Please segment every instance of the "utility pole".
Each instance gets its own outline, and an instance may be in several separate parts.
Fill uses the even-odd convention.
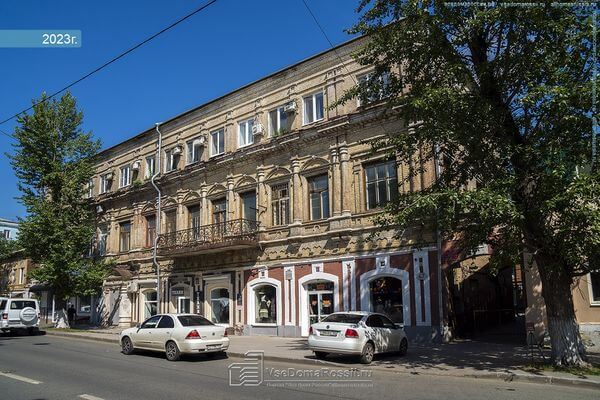
[[[153,246],[153,264],[156,270],[157,281],[156,286],[157,313],[161,314],[161,288],[160,265],[157,260],[157,249],[159,237],[161,230],[161,192],[155,181],[160,174],[161,168],[162,134],[159,128],[160,123],[156,123],[155,128],[158,135],[156,162],[156,168],[151,178],[151,182],[157,193],[156,216],[155,220],[156,222],[155,236]]]

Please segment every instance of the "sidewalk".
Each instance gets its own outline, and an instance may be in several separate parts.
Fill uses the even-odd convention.
[[[449,344],[411,345],[406,356],[384,355],[378,356],[370,366],[359,364],[354,357],[342,356],[330,356],[324,361],[317,360],[307,346],[305,338],[286,338],[267,336],[230,336],[230,346],[227,354],[232,357],[243,357],[248,350],[263,350],[265,355],[265,360],[280,361],[289,361],[317,365],[332,365],[356,368],[365,368],[396,373],[423,375],[435,375],[489,379],[500,379],[506,381],[520,380],[533,382],[566,385],[579,385],[600,390],[600,376],[582,376],[568,373],[542,370],[533,372],[522,370],[523,366],[531,365],[531,359],[526,347],[507,344],[487,343],[471,341],[454,342]],[[48,335],[59,336],[118,343],[118,335],[122,329],[109,329],[97,330],[91,329],[86,331],[47,330]],[[591,361],[595,364],[600,363],[600,353],[590,353]],[[535,362],[541,362],[540,357],[536,356]]]

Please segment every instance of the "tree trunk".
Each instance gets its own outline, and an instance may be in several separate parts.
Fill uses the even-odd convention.
[[[535,259],[537,264],[542,285],[542,293],[546,306],[547,321],[552,351],[551,355],[553,364],[558,367],[584,367],[588,366],[584,345],[580,333],[574,310],[572,288],[572,278],[561,268],[544,261],[544,257],[536,256]]]
[[[54,327],[60,329],[69,329],[70,327],[66,309],[66,302],[63,300],[58,300],[55,324]]]

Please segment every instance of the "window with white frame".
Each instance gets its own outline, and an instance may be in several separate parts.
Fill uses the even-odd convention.
[[[153,155],[145,158],[145,178],[148,179],[152,177],[154,175],[155,171],[155,165],[156,159],[155,155]]]
[[[303,124],[308,124],[324,119],[324,109],[323,92],[319,92],[303,98],[304,111],[304,115]]]
[[[361,92],[358,98],[358,106],[361,106],[381,100],[388,96],[389,83],[390,77],[389,73],[384,73],[376,78],[374,72],[371,72],[358,77],[358,82]]]
[[[398,194],[398,188],[396,168],[396,164],[394,160],[389,160],[368,165],[365,167],[366,189],[367,210],[385,206],[388,203],[396,199]]]
[[[94,181],[94,179],[92,178],[88,181],[87,190],[87,197],[89,198],[93,197]]]
[[[131,247],[131,223],[128,221],[119,224],[119,251],[124,252],[129,251]]]
[[[165,152],[165,172],[170,172],[176,170],[178,167],[180,156],[181,149],[179,147],[175,147],[166,151]]]
[[[224,153],[225,139],[224,135],[225,133],[224,128],[219,129],[210,133],[211,143],[211,156],[219,155]]]
[[[590,303],[596,305],[600,305],[600,270],[596,270],[598,271],[593,271],[589,273],[588,278],[589,276],[590,298]]]
[[[131,183],[131,170],[130,165],[126,165],[120,168],[120,181],[119,187],[122,188],[130,185]]]
[[[196,138],[187,142],[186,141],[187,153],[187,164],[193,164],[199,162],[202,151],[203,144],[202,139]]]
[[[276,185],[271,187],[272,195],[271,203],[272,209],[272,222],[274,226],[285,225],[289,225],[289,188],[287,183]]]
[[[110,191],[112,183],[112,173],[108,173],[101,176],[100,194],[105,193],[106,193]]]
[[[268,115],[269,128],[269,132],[270,136],[277,136],[281,134],[285,134],[291,130],[293,119],[293,114],[285,111],[284,106],[281,106],[277,108],[270,111]]]
[[[309,190],[309,198],[310,204],[311,220],[316,220],[328,218],[330,217],[329,205],[328,182],[328,174],[324,174],[314,177],[308,178]]]
[[[241,147],[247,146],[253,143],[253,137],[252,128],[254,125],[254,119],[249,119],[238,123],[238,146]]]
[[[255,304],[255,323],[268,323],[272,324],[277,323],[277,304],[276,287],[269,284],[264,284],[254,288]]]

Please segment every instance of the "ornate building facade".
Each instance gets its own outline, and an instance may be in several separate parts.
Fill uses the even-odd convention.
[[[403,122],[389,115],[382,117],[383,103],[376,94],[361,100],[333,106],[345,91],[369,76],[370,68],[358,65],[352,57],[364,39],[356,39],[278,72],[178,116],[160,125],[163,138],[159,172],[157,159],[157,131],[152,128],[98,154],[95,178],[90,182],[89,195],[97,212],[98,228],[94,251],[117,260],[118,266],[103,286],[104,323],[128,327],[158,312],[198,312],[218,324],[224,324],[241,333],[292,336],[307,336],[310,323],[338,310],[371,310],[383,312],[404,325],[411,337],[438,338],[441,322],[441,274],[435,232],[383,230],[372,220],[399,191],[419,190],[435,178],[432,164],[414,179],[404,182],[408,169],[424,163],[417,154],[412,165],[402,165],[386,151],[373,152],[372,141],[391,131],[405,128]],[[162,193],[158,255],[161,271],[161,296],[157,296],[157,273],[152,261],[152,248],[157,229],[157,194],[148,179],[158,171],[157,183]]]

